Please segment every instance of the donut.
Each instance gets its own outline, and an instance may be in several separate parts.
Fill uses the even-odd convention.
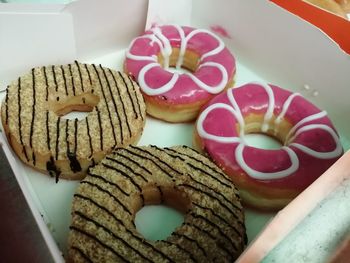
[[[350,0],[336,0],[336,1],[342,8],[345,12],[346,13],[350,13]]]
[[[68,240],[68,261],[73,262],[232,262],[243,252],[246,241],[244,218],[238,192],[230,179],[217,166],[202,155],[187,146],[177,146],[169,148],[159,148],[155,146],[128,146],[128,147],[116,149],[98,164],[90,168],[85,179],[81,181],[74,195],[72,209],[72,218]],[[149,241],[137,231],[134,220],[136,212],[144,206],[162,204],[176,209],[184,214],[184,222],[165,240]]]
[[[345,5],[343,0],[305,0],[305,1],[314,5],[318,7],[326,10],[332,13],[347,19],[347,16],[345,11],[343,7]]]
[[[145,122],[145,104],[137,84],[128,75],[100,66],[84,64],[76,62],[72,64],[37,67],[20,77],[7,87],[5,98],[1,106],[1,114],[2,124],[8,140],[14,151],[24,163],[42,172],[55,177],[57,182],[59,178],[77,180],[83,178],[89,166],[99,161],[116,147],[121,147],[137,142],[142,132]],[[88,112],[86,117],[82,119],[69,119],[64,116],[71,111],[82,111]]]
[[[211,32],[203,29],[197,29],[185,26],[169,25],[154,27],[132,41],[126,53],[126,57],[124,65],[124,71],[133,76],[139,84],[147,106],[147,113],[152,116],[170,122],[182,122],[194,120],[197,117],[200,107],[207,102],[216,94],[233,85],[233,80],[236,70],[235,59],[231,53],[225,46],[222,40]],[[168,67],[184,68],[190,71],[181,73],[171,71]]]
[[[249,83],[242,86],[228,90],[215,97],[203,109],[196,122],[193,141],[194,147],[208,154],[220,168],[228,174],[240,191],[243,202],[254,207],[271,210],[282,208],[323,173],[342,155],[343,151],[338,135],[326,112],[319,109],[299,94],[291,92],[274,85],[258,83]],[[262,133],[274,138],[280,142],[282,146],[278,149],[262,149],[248,145],[245,139],[245,135],[250,133]]]

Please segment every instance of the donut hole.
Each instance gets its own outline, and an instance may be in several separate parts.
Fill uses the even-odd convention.
[[[185,214],[190,210],[191,204],[190,200],[184,192],[171,186],[159,186],[151,185],[142,189],[142,194],[138,199],[140,200],[136,208],[135,220],[136,230],[143,235],[145,239],[153,241],[160,240],[164,240],[174,232],[176,228],[180,227],[184,221]]]
[[[182,225],[184,221],[184,215],[175,209],[167,206],[161,205],[150,205],[144,207],[137,212],[135,219],[135,223],[137,231],[147,240],[154,241],[167,239],[175,229]]]
[[[274,137],[271,136],[267,134],[259,133],[249,133],[251,134],[246,134],[244,138],[247,145],[253,147],[261,149],[279,149],[282,147],[282,143]]]
[[[99,103],[100,99],[99,96],[89,93],[87,94],[82,94],[78,96],[66,97],[62,98],[58,96],[55,98],[49,98],[49,109],[54,112],[59,116],[63,117],[67,119],[76,119],[74,118],[82,119],[86,118],[89,112],[91,112],[95,106]]]
[[[247,145],[257,148],[264,149],[280,149],[284,145],[285,145],[288,138],[286,138],[288,133],[292,129],[293,125],[285,119],[277,123],[275,121],[277,116],[273,116],[268,123],[264,123],[264,115],[256,114],[250,114],[244,117],[245,124],[244,129],[244,139]],[[239,132],[239,126],[237,126],[237,132]]]
[[[180,49],[178,48],[173,48],[172,51],[171,55],[169,59],[169,68],[165,68],[165,62],[163,56],[160,54],[158,54],[158,61],[162,66],[162,67],[171,72],[184,73],[193,73],[197,70],[199,63],[200,56],[197,53],[190,50],[186,50],[183,59],[181,66],[181,68],[176,68],[176,65],[179,59],[179,55]]]

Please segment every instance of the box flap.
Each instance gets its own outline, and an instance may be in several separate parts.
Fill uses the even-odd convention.
[[[172,24],[187,25],[191,25],[192,7],[192,0],[179,0],[175,1],[169,0],[149,0],[149,3],[147,16],[146,29],[149,29],[152,25],[157,24]]]
[[[342,49],[350,55],[350,21],[335,15],[322,9],[313,6],[301,0],[288,1],[284,0],[270,0],[273,2],[295,14],[305,20],[313,24],[322,30],[326,34],[336,42],[337,42]]]
[[[71,16],[66,14],[59,13],[63,6],[61,5],[40,5],[0,4],[0,40],[0,58],[0,90],[4,90],[9,83],[26,72],[32,67],[51,64],[64,63],[71,61],[76,57],[75,44]]]
[[[148,0],[86,0],[82,1],[76,1],[67,5],[62,14],[69,14],[72,16],[75,35],[77,54],[78,59],[83,60],[88,60],[92,58],[113,52],[126,47],[133,37],[143,32],[146,19]]]
[[[308,188],[296,198],[286,207],[278,213],[275,217],[261,233],[257,239],[246,250],[237,261],[241,263],[260,262],[267,256],[270,259],[265,261],[270,263],[272,259],[282,263],[287,252],[291,262],[299,262],[303,255],[311,256],[307,262],[318,257],[321,261],[327,254],[327,249],[321,247],[324,245],[330,246],[329,238],[335,240],[343,238],[344,229],[340,230],[342,228],[348,228],[349,216],[345,209],[341,215],[334,210],[332,215],[327,209],[332,204],[340,209],[344,208],[341,204],[341,199],[349,194],[349,188],[344,188],[343,185],[349,182],[350,174],[349,170],[350,164],[350,151],[343,156],[337,162]],[[302,233],[298,232],[297,235],[303,240],[302,244],[303,248],[293,238],[289,239],[285,237],[301,222],[312,217],[312,213],[317,213],[313,222],[319,222],[310,226],[316,229],[308,233],[308,237],[302,236],[308,231]],[[326,221],[328,216],[339,217],[334,224],[329,224],[334,234],[330,235],[325,224],[319,224],[320,221]],[[323,208],[320,204],[323,200],[327,200],[326,204]],[[270,251],[279,244],[279,251]],[[315,237],[310,240],[312,233]],[[296,250],[291,252],[293,246]],[[339,196],[333,194],[339,192]],[[343,226],[338,223],[345,223]],[[318,236],[314,234],[318,232]],[[322,230],[316,231],[321,228]]]

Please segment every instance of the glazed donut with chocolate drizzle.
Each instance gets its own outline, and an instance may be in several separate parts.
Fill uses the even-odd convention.
[[[154,146],[148,146],[138,147],[131,146],[124,148],[119,148],[95,166],[89,169],[88,174],[80,184],[74,196],[72,208],[72,219],[68,242],[68,262],[233,262],[243,251],[246,241],[244,218],[238,192],[229,178],[213,163],[207,158],[188,147],[180,146],[162,149]],[[144,206],[161,203],[170,206],[184,213],[184,223],[179,227],[165,240],[151,241],[147,240],[137,231],[134,221],[136,212]]]
[[[201,107],[216,94],[233,85],[233,78],[236,70],[235,59],[231,53],[225,46],[222,40],[210,31],[202,29],[197,29],[185,26],[169,25],[154,27],[132,41],[126,53],[126,59],[124,65],[124,71],[134,76],[138,82],[145,99],[147,107],[147,113],[157,118],[171,122],[176,122],[189,121],[196,118]],[[179,73],[170,71],[168,67],[184,68],[188,69],[192,72]]]
[[[201,112],[197,121],[194,137],[194,145],[199,149],[206,152],[232,179],[239,189],[245,203],[262,208],[280,208],[284,206],[328,169],[342,154],[343,150],[336,131],[325,111],[320,110],[310,102],[297,93],[292,93],[276,86],[256,83],[250,83],[239,87],[230,89],[214,98]],[[275,138],[284,145],[279,149],[261,149],[250,146],[244,141],[247,133],[263,133]]]
[[[76,63],[73,64],[33,68],[31,72],[20,77],[7,88],[6,95],[1,107],[2,123],[9,142],[15,152],[24,163],[52,176],[69,179],[80,179],[84,177],[89,166],[99,161],[116,147],[126,146],[132,143],[136,143],[142,132],[145,121],[145,105],[137,84],[128,75],[100,66]],[[72,111],[90,111],[84,119],[69,119],[62,116]]]

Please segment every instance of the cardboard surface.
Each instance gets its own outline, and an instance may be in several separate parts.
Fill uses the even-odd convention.
[[[72,17],[69,15],[60,14],[60,10],[64,7],[62,5],[42,6],[36,5],[4,4],[0,4],[0,90],[4,90],[9,83],[20,75],[28,71],[30,68],[41,65],[57,63],[66,63],[72,60],[76,56],[74,36],[74,32],[72,26]]]
[[[286,207],[278,213],[262,232],[259,237],[245,252],[237,261],[241,263],[260,262],[282,262],[288,254],[288,262],[324,262],[331,254],[337,245],[343,238],[350,229],[350,217],[349,212],[350,204],[346,200],[350,194],[350,152],[348,152],[340,159],[327,171],[307,189],[296,198]]]
[[[49,7],[44,5],[37,9],[35,5],[28,6],[0,4],[0,87],[4,88],[10,81],[36,65],[67,63],[77,58],[83,62],[91,62],[116,69],[121,70],[125,51],[132,38],[154,23],[188,23],[196,27],[210,29],[221,37],[236,56],[238,63],[236,85],[252,81],[261,81],[273,83],[302,94],[320,107],[326,109],[341,135],[343,144],[346,149],[350,149],[350,135],[348,99],[344,94],[349,94],[348,89],[350,81],[350,59],[336,43],[314,26],[302,20],[271,2],[258,0],[219,0],[215,2],[215,13],[212,0],[190,0],[180,2],[160,0],[80,0],[64,6],[60,5]],[[19,176],[24,181],[23,187],[31,196],[33,207],[41,213],[59,248],[65,252],[70,216],[70,205],[77,183],[62,180],[56,185],[54,180],[20,164]],[[170,146],[178,144],[191,145],[193,124],[168,124],[148,117],[144,133],[138,145],[154,144],[161,146]],[[248,239],[252,242],[274,214],[246,210]],[[276,234],[274,246],[263,246],[264,255],[287,236],[294,226]],[[304,213],[297,217],[286,209],[286,216],[300,222],[316,206],[304,206]],[[283,253],[287,253],[289,244],[282,243]],[[5,27],[3,22],[13,21],[13,27]],[[323,196],[314,201],[317,203],[322,201]],[[314,244],[311,239],[305,246]],[[23,43],[29,43],[24,50]],[[341,197],[338,202],[346,202]],[[273,255],[268,260],[274,260]]]
[[[147,19],[145,29],[148,29],[157,24],[172,24],[189,25],[191,24],[192,6],[192,1],[184,0],[179,0],[175,1],[169,0],[153,0],[149,2],[147,14]]]
[[[319,28],[332,39],[339,44],[339,45],[346,53],[350,54],[350,14],[348,14],[349,19],[348,21],[329,12],[311,5],[301,0],[287,1],[289,0],[270,0],[277,4],[313,24]]]
[[[92,59],[118,50],[126,47],[134,36],[143,32],[146,19],[148,0],[131,0],[127,1],[119,0],[84,0],[73,2],[67,5],[61,14],[70,14],[73,21],[74,37],[76,45],[77,56],[80,60],[85,59]]]

